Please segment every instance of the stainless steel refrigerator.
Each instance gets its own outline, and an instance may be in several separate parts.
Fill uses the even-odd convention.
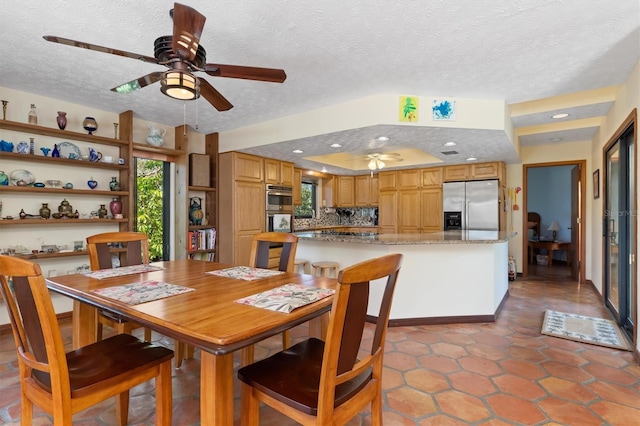
[[[448,182],[443,184],[443,194],[444,230],[457,229],[462,230],[484,230],[499,231],[499,180],[485,180],[483,181],[455,182]]]

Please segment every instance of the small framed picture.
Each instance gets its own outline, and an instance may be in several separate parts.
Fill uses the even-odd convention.
[[[600,196],[600,176],[599,169],[597,169],[593,174],[593,198],[597,200]]]
[[[456,100],[433,100],[432,109],[432,116],[433,120],[443,120],[456,121]]]

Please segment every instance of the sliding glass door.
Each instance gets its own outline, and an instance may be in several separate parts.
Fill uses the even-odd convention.
[[[603,228],[605,239],[604,247],[605,261],[604,267],[605,273],[605,301],[607,306],[612,312],[623,329],[632,338],[635,326],[633,316],[635,309],[635,286],[636,278],[635,273],[636,221],[635,208],[636,204],[635,183],[635,139],[633,122],[622,133],[605,151],[604,191],[605,217]]]

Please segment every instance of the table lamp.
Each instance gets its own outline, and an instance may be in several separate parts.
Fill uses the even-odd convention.
[[[556,241],[557,231],[561,230],[560,229],[559,223],[557,221],[553,220],[547,230],[552,231],[553,242],[554,241]]]

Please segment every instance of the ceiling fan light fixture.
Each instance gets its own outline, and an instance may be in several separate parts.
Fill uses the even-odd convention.
[[[172,98],[180,100],[192,100],[197,99],[200,95],[198,79],[193,75],[185,71],[177,70],[170,70],[163,73],[161,81],[161,92]]]
[[[379,170],[385,167],[385,163],[379,159],[375,158],[373,158],[369,161],[368,166],[368,168],[373,171],[374,170]]]

